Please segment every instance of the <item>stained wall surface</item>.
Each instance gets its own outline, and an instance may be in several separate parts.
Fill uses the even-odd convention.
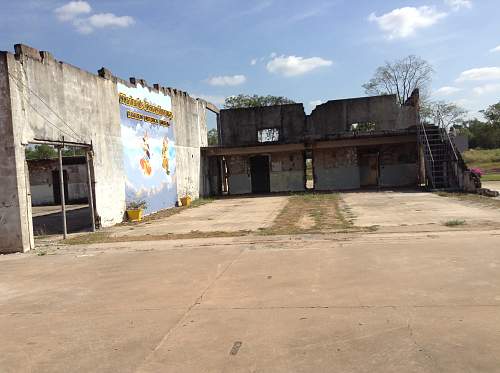
[[[257,132],[262,129],[275,128],[279,130],[279,139],[276,143],[297,143],[303,140],[305,133],[305,125],[306,121],[303,104],[289,104],[264,107],[245,108],[237,109],[221,110],[220,115],[220,130],[221,146],[237,146],[258,145]]]
[[[275,153],[271,154],[270,181],[270,188],[271,192],[288,192],[286,191],[294,192],[305,191],[305,161],[303,152],[291,152],[287,153]]]
[[[329,101],[316,107],[308,117],[307,122],[307,127],[310,134],[313,138],[318,139],[324,138],[330,135],[337,134],[350,131],[352,125],[362,123],[373,123],[376,130],[393,130],[406,128],[417,125],[417,111],[414,106],[406,105],[402,106],[398,104],[394,95],[366,97]]]
[[[125,206],[125,183],[117,79],[106,70],[99,76],[54,59],[48,52],[42,52],[24,45],[15,45],[15,54],[0,51],[0,156],[3,161],[0,166],[0,238],[0,252],[26,251],[33,247],[32,225],[29,189],[28,167],[25,158],[25,146],[35,140],[62,141],[92,145],[96,213],[102,226],[109,226],[123,221]],[[206,102],[189,97],[185,92],[158,87],[162,92],[171,96],[176,126],[177,159],[178,175],[177,183],[179,194],[189,194],[196,199],[204,188],[200,147],[207,145],[207,134],[205,112]]]
[[[315,190],[325,191],[332,190],[355,189],[360,188],[360,175],[358,166],[357,153],[356,147],[340,147],[342,148],[324,149],[320,149],[314,150],[313,156],[314,174],[314,186]]]

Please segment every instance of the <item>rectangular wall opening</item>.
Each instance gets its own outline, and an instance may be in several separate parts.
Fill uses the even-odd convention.
[[[64,230],[62,204],[63,190],[65,205],[67,233],[83,232],[92,230],[92,218],[89,195],[89,171],[87,167],[87,149],[82,147],[65,146],[62,150],[63,181],[61,182],[59,154],[59,147],[51,144],[28,144],[25,148],[26,163],[28,172],[26,176],[26,184],[30,186],[27,192],[28,203],[31,209],[33,235],[34,237],[58,234],[63,234]]]
[[[265,155],[260,155],[258,156],[254,156],[250,158],[251,178],[251,182],[252,192],[257,194],[262,193],[270,193],[270,173],[269,156]]]

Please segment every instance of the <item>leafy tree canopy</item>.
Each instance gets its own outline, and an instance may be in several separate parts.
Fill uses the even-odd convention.
[[[285,97],[281,96],[275,96],[269,95],[265,96],[238,94],[240,95],[227,97],[225,100],[224,108],[227,109],[257,107],[278,105],[291,104],[295,103],[294,101]]]
[[[208,145],[210,146],[214,146],[218,145],[218,133],[217,129],[214,128],[209,130],[207,136],[208,134]]]
[[[39,145],[31,145],[27,146],[25,152],[27,160],[32,160],[53,159],[58,157],[58,151],[52,146],[45,144],[41,144]],[[72,147],[74,148],[69,148],[63,149],[63,156],[67,157],[70,156],[81,156],[85,155],[84,149]]]

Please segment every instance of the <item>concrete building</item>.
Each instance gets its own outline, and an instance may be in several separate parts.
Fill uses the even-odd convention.
[[[52,205],[61,203],[60,196],[60,186],[59,163],[57,159],[53,159],[43,160],[27,160],[28,167],[32,206]],[[85,157],[63,157],[63,175],[65,194],[65,199],[67,203],[88,203],[87,163]]]
[[[123,221],[127,201],[134,199],[147,199],[149,212],[172,206],[183,194],[195,198],[204,193],[206,182],[202,176],[203,164],[200,154],[200,147],[207,146],[206,110],[219,112],[215,106],[203,100],[192,98],[185,92],[156,84],[149,86],[144,80],[132,78],[128,81],[117,78],[104,68],[96,75],[57,60],[49,53],[19,44],[14,47],[15,53],[0,52],[0,171],[0,253],[26,251],[34,247],[30,195],[30,172],[25,156],[25,147],[31,144],[48,144],[58,147],[69,145],[83,148],[90,155],[95,214],[103,227]]]
[[[435,189],[448,188],[465,188],[462,173],[467,170],[458,152],[445,134],[434,126],[423,126],[419,120],[419,96],[416,90],[404,105],[398,105],[395,95],[355,98],[329,101],[316,107],[310,115],[306,115],[302,104],[291,104],[277,106],[221,110],[219,128],[219,146],[202,149],[208,158],[210,187],[211,194],[237,194],[305,191],[307,187],[306,172],[307,158],[312,165],[314,190],[323,191],[356,189],[366,187],[410,187],[425,184]]]

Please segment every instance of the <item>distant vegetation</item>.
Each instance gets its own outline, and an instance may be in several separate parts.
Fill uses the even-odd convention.
[[[482,180],[485,181],[500,181],[500,149],[471,149],[465,152],[464,152],[463,156],[469,168],[478,168],[482,170],[484,174],[483,173]]]
[[[39,145],[27,145],[25,152],[27,161],[28,160],[54,159],[58,157],[58,153],[56,149],[52,146],[44,144]],[[84,156],[86,152],[82,149],[76,148],[69,149],[63,149],[63,156],[67,157],[70,156]]]
[[[266,96],[253,95],[249,95],[239,94],[240,95],[227,97],[225,100],[224,108],[228,109],[269,106],[278,105],[291,104],[295,103],[294,101],[285,97],[268,95]]]

